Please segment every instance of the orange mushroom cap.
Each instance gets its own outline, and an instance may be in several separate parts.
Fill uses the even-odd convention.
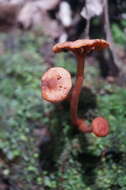
[[[109,133],[109,125],[107,120],[102,117],[98,117],[94,119],[92,123],[92,131],[96,136],[101,137],[107,136]]]
[[[109,47],[109,43],[107,41],[100,39],[80,39],[82,40],[77,40],[72,42],[72,41],[65,42],[61,43],[57,43],[57,44],[53,46],[52,50],[56,53],[67,50],[70,50],[74,52],[77,51],[80,53],[87,53],[93,50],[100,50],[104,48]]]
[[[44,99],[50,102],[55,103],[62,101],[66,98],[72,86],[71,76],[69,72],[65,69],[61,67],[52,67],[54,68],[50,68],[42,77],[41,81],[42,95],[43,99]]]

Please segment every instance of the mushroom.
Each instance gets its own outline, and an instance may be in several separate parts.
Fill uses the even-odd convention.
[[[109,125],[107,120],[102,117],[98,117],[94,119],[92,123],[92,130],[95,135],[99,137],[103,137],[108,135],[109,131]]]
[[[54,68],[50,68],[43,76],[41,80],[42,95],[43,99],[44,99],[50,102],[55,103],[63,101],[68,95],[70,90],[72,86],[71,76],[69,72],[65,69],[61,67],[52,67]]]
[[[72,123],[76,126],[83,132],[94,132],[95,134],[95,130],[92,130],[92,125],[89,127],[85,122],[85,121],[78,117],[77,111],[78,109],[79,96],[80,94],[83,82],[84,68],[84,60],[86,55],[90,52],[94,50],[100,50],[104,48],[109,47],[109,43],[107,41],[100,39],[93,39],[91,40],[87,39],[83,39],[81,40],[77,40],[73,42],[71,41],[69,42],[59,43],[53,46],[52,50],[56,53],[57,53],[61,52],[65,50],[69,50],[73,52],[75,55],[78,63],[77,66],[77,73],[76,78],[75,85],[73,89],[71,94],[70,107],[71,117]]]

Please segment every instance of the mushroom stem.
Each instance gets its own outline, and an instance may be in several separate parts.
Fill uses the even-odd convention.
[[[72,123],[76,126],[83,132],[92,132],[92,131],[91,127],[88,127],[84,120],[83,120],[79,118],[77,113],[78,109],[79,98],[83,82],[84,76],[84,61],[85,55],[80,53],[75,53],[77,60],[78,64],[77,65],[77,72],[75,84],[72,91],[70,106],[71,117]]]
[[[78,121],[77,111],[78,109],[79,95],[80,97],[81,88],[83,83],[84,67],[84,57],[78,54],[76,54],[77,62],[78,62],[77,67],[77,72],[75,84],[72,91],[71,100],[71,115],[72,123],[75,125],[77,125]]]

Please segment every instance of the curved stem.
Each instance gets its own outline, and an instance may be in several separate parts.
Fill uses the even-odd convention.
[[[76,53],[75,53],[77,60],[78,64],[77,65],[77,73],[76,78],[75,85],[72,91],[70,106],[71,117],[72,123],[78,127],[81,131],[86,132],[91,132],[92,130],[91,128],[87,126],[87,125],[83,120],[79,118],[77,113],[78,109],[79,98],[83,82],[84,74],[84,54]]]

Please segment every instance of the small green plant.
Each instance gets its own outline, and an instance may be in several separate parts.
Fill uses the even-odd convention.
[[[124,30],[123,32],[122,29],[120,26],[121,25],[116,24],[112,24],[112,29],[113,37],[116,43],[117,41],[118,44],[125,45],[126,41]],[[123,20],[122,22],[122,26],[125,26],[125,22]]]

